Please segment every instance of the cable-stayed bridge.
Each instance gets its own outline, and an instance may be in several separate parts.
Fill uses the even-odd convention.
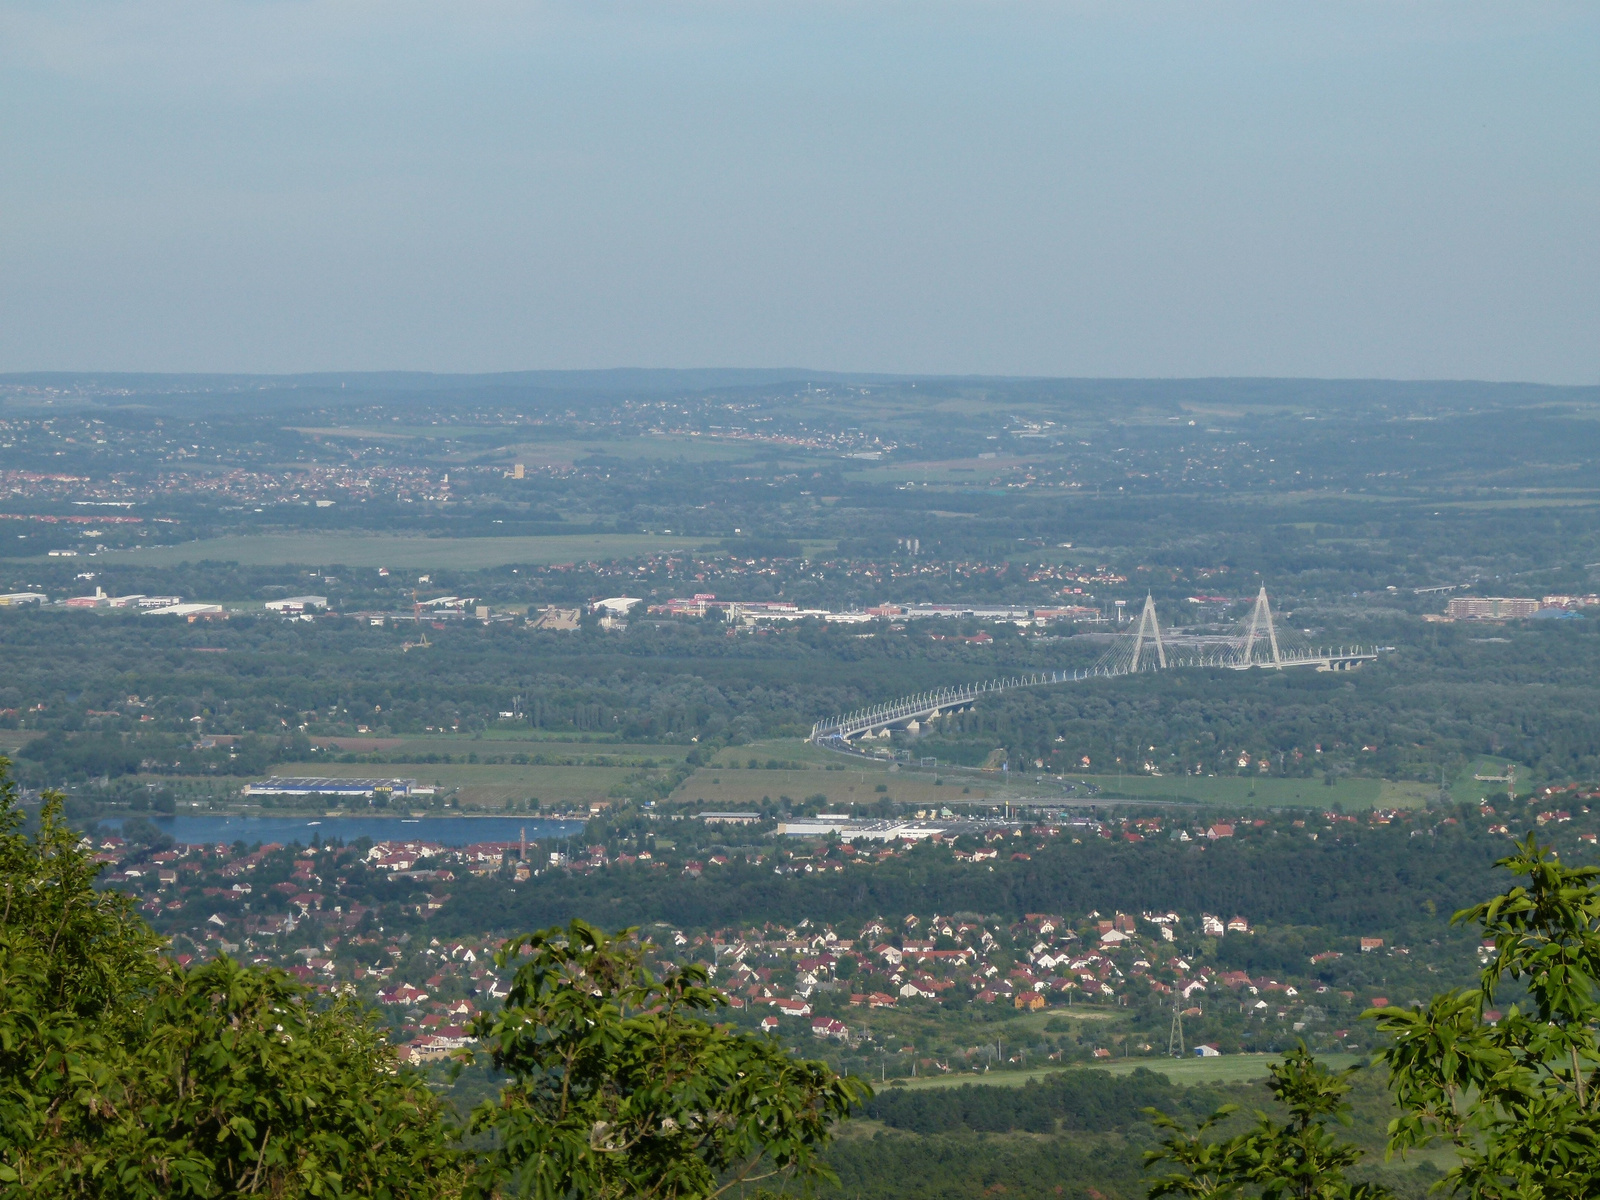
[[[1163,636],[1152,596],[1148,595],[1138,622],[1116,638],[1097,662],[1088,668],[1029,673],[915,694],[820,721],[813,726],[811,741],[841,743],[970,707],[984,696],[1024,688],[1034,688],[1147,671],[1190,668],[1257,669],[1277,670],[1310,666],[1320,671],[1350,670],[1377,658],[1377,647],[1316,647],[1297,630],[1278,630],[1266,591],[1262,586],[1250,614],[1228,634]]]

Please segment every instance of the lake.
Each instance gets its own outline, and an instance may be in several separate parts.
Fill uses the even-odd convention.
[[[314,840],[351,842],[364,836],[374,841],[424,840],[454,847],[481,842],[511,842],[519,840],[525,830],[529,841],[563,839],[580,835],[584,822],[515,817],[481,817],[449,816],[414,819],[386,816],[320,817],[310,816],[179,816],[151,818],[151,823],[180,844],[245,843],[300,843],[307,846]]]

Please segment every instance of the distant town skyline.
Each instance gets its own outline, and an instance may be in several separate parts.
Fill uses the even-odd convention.
[[[0,1],[0,369],[261,372],[795,365],[823,370],[1040,376],[1434,378],[1593,383],[1600,379],[1600,79],[1600,9],[1586,3],[1325,4],[862,3],[417,5],[131,3],[47,7]]]

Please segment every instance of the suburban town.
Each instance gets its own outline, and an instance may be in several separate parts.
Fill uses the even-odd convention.
[[[779,824],[754,846],[714,853],[521,840],[449,846],[424,839],[353,844],[133,847],[112,835],[93,844],[107,884],[136,896],[141,911],[169,935],[181,962],[225,952],[253,965],[281,967],[322,993],[350,993],[380,1007],[404,1056],[417,1064],[444,1060],[467,1045],[471,1016],[504,1000],[509,974],[493,960],[506,929],[444,935],[453,896],[469,881],[498,881],[513,890],[555,877],[608,877],[607,887],[624,887],[628,872],[713,886],[719,873],[748,868],[799,876],[881,871],[897,859],[936,857],[953,870],[992,871],[996,863],[1023,865],[1058,842],[1214,844],[1237,839],[1338,838],[1344,830],[1408,830],[1411,837],[1434,837],[1459,823],[1402,809],[1247,817],[1194,826],[1181,818],[1057,816],[1028,821],[967,822],[910,816],[900,821],[805,820]],[[1301,959],[1268,973],[1228,968],[1225,948],[1261,932],[1248,913],[1092,912],[1026,914],[1018,921],[931,912],[886,914],[855,927],[804,919],[790,925],[698,929],[651,925],[641,931],[659,967],[698,962],[727,998],[728,1019],[799,1045],[818,1039],[846,1056],[879,1051],[895,1019],[944,1014],[968,1030],[987,1011],[1086,1018],[1091,1037],[1048,1051],[1058,1060],[1106,1058],[1114,1048],[1094,1041],[1096,1022],[1141,1010],[1219,1035],[1185,1048],[1194,1054],[1236,1053],[1302,1035],[1334,1049],[1361,1049],[1368,1041],[1356,1017],[1390,998],[1348,968],[1382,960],[1391,992],[1426,974],[1429,948],[1396,944],[1378,932],[1308,941]],[[1596,838],[1585,791],[1552,792],[1534,814],[1536,826],[1592,846]],[[749,830],[759,814],[704,811],[685,820],[712,829]],[[1168,1043],[1151,1035],[1115,1049],[1118,1054],[1167,1055]],[[1000,1067],[975,1041],[965,1065],[973,1070]],[[1487,802],[1479,814],[1488,833],[1511,833]],[[913,1073],[918,1059],[906,1056],[895,1067]]]

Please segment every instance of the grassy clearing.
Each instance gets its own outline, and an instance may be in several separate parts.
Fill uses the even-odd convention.
[[[1473,760],[1464,766],[1449,785],[1452,798],[1458,802],[1473,803],[1486,800],[1491,804],[1503,803],[1510,783],[1499,781],[1474,779],[1476,775],[1503,776],[1512,764],[1508,759],[1483,757]]]
[[[1436,785],[1411,781],[1393,781],[1383,780],[1379,800],[1379,807],[1412,808],[1425,807],[1429,801],[1439,795]]]
[[[309,533],[285,535],[240,535],[220,537],[176,545],[104,553],[104,560],[162,567],[202,561],[235,562],[247,566],[273,566],[277,565],[478,569],[509,565],[613,560],[697,547],[698,539],[641,534],[562,535],[494,538],[434,538],[413,536]]]

